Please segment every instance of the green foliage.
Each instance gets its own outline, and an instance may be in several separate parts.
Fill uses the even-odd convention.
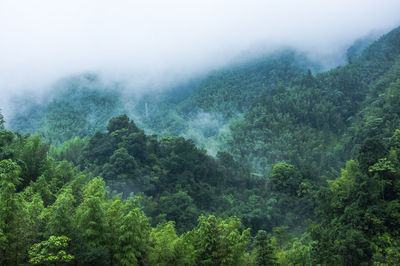
[[[44,214],[45,208],[41,196],[37,193],[33,193],[33,190],[29,189],[24,190],[25,198],[23,202],[23,207],[22,220],[18,226],[22,227],[23,245],[20,246],[21,254],[24,254],[20,257],[25,257],[28,252],[29,247],[34,244],[39,242],[45,237],[46,233],[46,220],[43,214]]]
[[[4,130],[4,121],[0,114],[0,265],[25,265],[29,263],[47,265],[301,265],[398,265],[400,260],[400,124],[398,103],[400,98],[400,27],[383,37],[358,55],[352,55],[350,64],[316,75],[306,68],[311,65],[290,52],[218,71],[202,80],[187,85],[191,88],[181,88],[185,94],[177,98],[177,91],[164,93],[148,106],[149,96],[136,103],[138,109],[146,105],[146,115],[139,113],[137,123],[163,133],[174,132],[178,135],[198,134],[200,139],[225,148],[213,157],[193,142],[182,137],[160,137],[145,134],[126,114],[112,118],[106,128],[106,121],[119,110],[120,100],[118,94],[103,89],[97,77],[88,75],[62,83],[66,88],[60,95],[31,114],[35,122],[24,127],[42,135],[59,146],[51,146],[38,135],[23,135]],[[26,121],[22,113],[13,123],[20,126]],[[143,206],[132,193],[141,195]],[[336,169],[345,164],[340,174]]]
[[[117,91],[119,84],[105,84],[98,76],[91,74],[86,74],[62,80],[54,86],[54,90],[53,94],[55,97],[44,104],[36,104],[28,102],[22,104],[28,107],[25,111],[18,113],[10,122],[10,128],[26,133],[32,133],[41,134],[48,141],[57,144],[73,138],[77,136],[81,138],[92,135],[98,130],[105,129],[108,120],[121,111],[121,103],[120,96]]]
[[[20,154],[18,156],[20,159],[20,164],[22,169],[21,173],[22,181],[22,185],[25,186],[31,181],[34,181],[43,173],[47,166],[48,161],[47,160],[47,156],[49,149],[49,144],[42,141],[39,135],[35,135],[30,137],[25,140],[26,142],[20,150]]]
[[[135,132],[139,130],[136,126],[133,121],[129,119],[127,115],[122,115],[113,118],[108,122],[107,129],[109,133],[117,132],[121,130],[123,131],[126,130],[130,131]]]
[[[386,151],[384,146],[380,140],[380,139],[376,138],[369,138],[364,141],[360,148],[357,160],[358,160],[360,168],[365,172],[363,173],[368,173],[368,169],[378,161],[378,160],[386,155]]]
[[[317,258],[320,263],[337,263],[345,265],[381,263],[386,260],[395,262],[397,258],[397,243],[399,235],[396,218],[398,213],[400,191],[399,186],[400,169],[397,163],[392,163],[398,161],[398,144],[395,134],[392,142],[387,148],[382,144],[376,145],[377,140],[367,140],[365,147],[360,150],[359,160],[360,164],[350,160],[342,172],[341,177],[329,182],[329,187],[320,191],[320,205],[319,210],[322,220],[322,224],[313,226],[311,232],[314,239],[318,241],[316,246]],[[386,154],[386,150],[390,151],[390,159],[378,157]],[[368,172],[364,171],[368,166]]]
[[[12,159],[15,154],[15,146],[13,145],[14,143],[14,135],[12,132],[5,130],[0,130],[0,158],[1,160],[8,159]]]
[[[161,196],[159,202],[159,209],[163,211],[156,218],[157,222],[168,221],[178,221],[184,225],[178,229],[181,233],[187,231],[191,229],[191,225],[195,224],[196,219],[199,215],[199,211],[194,203],[192,198],[184,191],[181,190],[176,193],[172,194],[164,194],[164,196]]]
[[[285,51],[281,51],[267,57],[262,57],[252,61],[243,63],[233,67],[212,74],[199,84],[190,100],[187,104],[192,104],[206,111],[217,111],[225,116],[230,117],[249,108],[259,94],[268,90],[284,84],[289,84],[295,78],[305,72],[310,65],[317,66],[309,61],[302,55],[292,51],[289,50]]]
[[[4,160],[0,162],[0,222],[1,242],[0,251],[1,253],[0,264],[5,265],[10,265],[17,258],[20,253],[21,241],[21,229],[19,226],[23,217],[23,203],[20,195],[16,193],[16,189],[21,180],[19,176],[20,172],[20,167],[15,163],[10,160]]]
[[[123,214],[120,218],[120,223],[116,233],[118,237],[117,242],[118,249],[114,255],[117,265],[143,265],[147,255],[148,238],[150,229],[147,217],[144,214],[140,209],[138,201],[133,198],[131,198],[124,201],[123,208]]]
[[[185,240],[183,236],[178,238],[173,222],[168,222],[164,224],[160,224],[155,228],[153,228],[150,237],[150,247],[148,259],[148,264],[151,265],[195,265],[195,258],[194,253],[195,251],[193,245]]]
[[[295,170],[295,166],[284,163],[279,163],[274,165],[271,172],[269,176],[269,182],[270,190],[278,192],[284,192],[290,195],[296,195],[302,178],[300,172]]]
[[[87,144],[87,138],[82,139],[78,137],[76,137],[64,142],[62,145],[58,146],[51,146],[49,153],[52,157],[59,161],[65,160],[74,163],[76,166],[79,162],[79,159],[83,150]]]
[[[73,225],[74,203],[75,200],[72,194],[72,190],[70,187],[66,187],[57,197],[56,201],[47,209],[48,215],[47,213],[48,219],[46,227],[48,234],[53,235],[62,235],[72,237],[73,235]]]
[[[268,173],[273,164],[283,161],[293,164],[300,168],[309,163],[322,174],[332,176],[332,168],[337,169],[344,166],[345,161],[355,157],[359,146],[367,137],[380,136],[388,137],[400,125],[398,116],[396,100],[398,89],[399,59],[399,27],[366,49],[359,57],[353,58],[352,63],[335,69],[312,76],[310,72],[288,84],[281,85],[260,94],[253,102],[249,109],[229,122],[230,131],[220,138],[224,144],[222,146],[239,160],[247,163],[259,173]]]
[[[144,203],[146,213],[154,219],[151,220],[153,225],[171,220],[176,222],[178,232],[181,233],[189,230],[195,226],[198,215],[202,212],[214,211],[218,213],[227,211],[220,207],[225,194],[230,194],[239,202],[246,201],[251,193],[239,199],[241,190],[248,189],[256,189],[256,183],[250,178],[248,170],[233,159],[229,154],[219,153],[216,159],[207,155],[205,150],[197,148],[193,142],[180,137],[166,137],[158,140],[156,136],[147,136],[125,114],[110,120],[107,133],[98,132],[88,140],[88,144],[81,153],[80,162],[80,167],[91,171],[96,175],[102,176],[113,191],[131,192],[130,187],[136,192],[143,192],[147,197]],[[242,216],[244,209],[237,209],[236,215]],[[252,191],[260,195],[262,191]],[[258,183],[265,182],[260,179]]]
[[[255,247],[253,251],[255,254],[255,261],[257,265],[276,265],[277,263],[277,259],[275,256],[275,251],[271,240],[266,231],[262,230],[259,230],[255,238]]]
[[[314,213],[315,205],[315,198],[321,182],[308,171],[299,171],[295,166],[285,163],[278,163],[273,166],[267,183],[267,187],[270,199],[273,204],[269,214],[273,227],[280,226],[290,226],[293,231],[296,230],[302,231],[306,226],[307,221],[311,219],[315,219]]]
[[[74,259],[74,255],[68,254],[68,242],[71,240],[65,236],[50,236],[48,240],[38,243],[32,246],[29,251],[29,256],[30,258],[29,263],[36,265],[64,265],[70,262]]]
[[[241,265],[244,261],[246,254],[250,233],[250,229],[246,229],[241,232],[242,225],[239,219],[235,218],[231,218],[224,220],[211,215],[212,216],[200,216],[198,224],[187,236],[189,240],[196,249],[196,265]]]
[[[105,182],[99,178],[95,178],[88,183],[84,191],[84,198],[82,203],[78,207],[76,211],[76,218],[78,229],[80,230],[80,234],[84,240],[88,248],[95,248],[104,245],[106,238],[106,234],[105,206],[104,206],[107,193],[104,189]]]
[[[313,241],[311,241],[308,234],[304,234],[300,239],[297,238],[291,239],[286,248],[287,249],[281,249],[277,255],[278,259],[277,261],[279,265],[314,265],[315,263],[313,260]]]

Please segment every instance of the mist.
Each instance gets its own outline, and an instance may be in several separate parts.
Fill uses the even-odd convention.
[[[0,85],[1,95],[0,108],[7,114],[9,98],[17,96],[45,97],[54,82],[64,77],[85,72],[99,73],[106,79],[125,81],[127,91],[138,92],[157,90],[227,64],[245,52],[257,49],[264,52],[273,50],[283,46],[293,47],[330,67],[342,63],[345,50],[357,39],[376,31],[384,33],[400,24],[400,2],[396,0],[367,0],[335,1],[305,0],[263,1],[259,0],[247,1],[231,0],[175,1],[122,1],[78,0],[62,1],[40,0],[36,1],[22,0],[1,0],[0,5]]]

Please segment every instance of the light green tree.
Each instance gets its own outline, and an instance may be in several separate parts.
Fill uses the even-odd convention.
[[[171,221],[164,224],[160,224],[155,228],[152,229],[150,236],[150,245],[148,258],[147,262],[151,265],[160,265],[158,266],[166,265],[195,265],[194,256],[194,249],[192,244],[184,241],[183,237],[181,238],[177,235],[174,224],[175,223]]]
[[[58,196],[55,202],[48,208],[47,213],[48,220],[46,230],[47,228],[47,234],[52,235],[64,235],[70,237],[72,237],[73,224],[74,204],[75,201],[72,192],[71,187],[66,187]]]
[[[129,198],[123,202],[123,214],[120,219],[120,224],[117,242],[119,247],[113,256],[117,261],[117,265],[142,265],[146,258],[150,228],[147,217],[145,215],[140,209],[138,199],[134,198]]]
[[[247,250],[250,233],[250,229],[247,229],[240,232],[242,225],[238,218],[230,218],[223,220],[212,215],[207,217],[203,216],[199,216],[199,222],[196,228],[187,234],[187,236],[195,249],[196,265],[244,265],[244,258],[248,257]]]
[[[64,265],[69,262],[70,262],[74,259],[74,255],[68,254],[68,242],[71,240],[65,236],[50,236],[49,239],[33,245],[29,251],[29,263],[36,265]]]
[[[88,264],[107,265],[109,260],[109,255],[106,247],[107,237],[107,230],[108,232],[105,208],[106,202],[108,195],[104,187],[106,183],[100,178],[95,178],[87,184],[84,190],[83,197],[83,201],[77,208],[75,216],[75,225],[81,239],[82,245],[77,258],[82,265]]]

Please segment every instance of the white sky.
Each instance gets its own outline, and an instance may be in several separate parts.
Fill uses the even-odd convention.
[[[188,76],[224,63],[241,52],[257,45],[268,47],[276,47],[282,45],[290,45],[311,53],[315,56],[337,56],[355,39],[369,33],[373,30],[389,30],[400,24],[400,0],[228,0],[173,0],[125,0],[0,0],[0,89],[2,97],[0,108],[4,108],[5,102],[11,94],[42,91],[59,78],[84,71],[100,71],[116,78],[151,80],[156,77],[160,80],[167,80],[179,75]]]

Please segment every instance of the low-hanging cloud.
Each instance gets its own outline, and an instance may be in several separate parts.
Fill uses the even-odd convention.
[[[88,71],[102,73],[116,79],[136,80],[131,87],[138,90],[150,89],[172,81],[179,77],[187,77],[224,64],[242,52],[256,46],[273,49],[283,45],[294,47],[320,58],[340,56],[344,48],[349,45],[357,38],[367,34],[373,30],[387,31],[400,23],[400,2],[396,0],[332,0],[217,0],[187,1],[169,0],[124,1],[80,0],[59,1],[49,0],[0,0],[0,88],[4,106],[8,96],[20,93],[43,92],[45,88],[58,79],[69,75]]]

